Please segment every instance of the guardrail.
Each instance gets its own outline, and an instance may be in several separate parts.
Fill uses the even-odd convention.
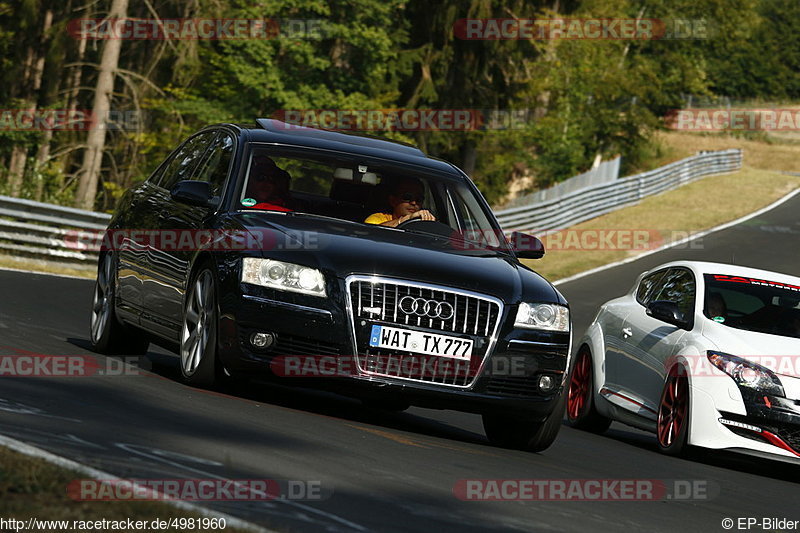
[[[105,229],[111,219],[111,215],[4,196],[0,196],[0,252],[25,257],[65,263],[77,268],[93,268],[97,261],[97,253],[82,251],[76,245],[79,230],[97,231]]]
[[[505,209],[536,204],[557,199],[567,194],[593,186],[615,182],[619,177],[619,170],[622,158],[618,156],[614,159],[602,162],[595,168],[557,183],[549,188],[518,196],[505,204]]]
[[[503,229],[523,229],[537,233],[564,228],[639,201],[644,197],[668,190],[708,175],[733,171],[742,167],[742,150],[726,150],[715,152],[705,152],[651,171],[566,193],[555,199],[496,212]],[[77,245],[84,235],[105,229],[110,219],[110,215],[9,197],[0,196],[0,252],[26,257],[66,263],[76,268],[93,269],[98,255]]]
[[[498,211],[495,214],[504,230],[522,230],[534,233],[541,233],[569,227],[576,224],[638,202],[645,197],[672,189],[708,175],[725,173],[740,169],[742,165],[742,151],[738,149],[720,151],[702,152],[696,155],[653,170],[615,180],[609,183],[595,185],[562,195],[554,199]]]

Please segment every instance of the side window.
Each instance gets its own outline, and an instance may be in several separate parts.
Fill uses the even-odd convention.
[[[147,180],[151,184],[157,185],[161,179],[166,169],[169,165],[175,152],[172,153],[161,163]]]
[[[220,133],[218,137],[212,143],[204,159],[200,164],[197,171],[192,179],[210,183],[213,195],[221,195],[227,176],[233,152],[234,142],[232,137],[225,133]]]
[[[463,231],[473,239],[481,239],[486,240],[485,244],[493,246],[497,246],[497,235],[481,232],[482,228],[491,228],[493,226],[480,204],[476,195],[463,183],[453,183],[448,185],[451,196],[456,205],[456,209],[463,223]],[[450,225],[455,228],[458,224],[454,219]]]
[[[665,274],[666,270],[662,270],[651,274],[642,279],[637,290],[636,297],[637,301],[645,307],[650,300],[649,296],[653,294],[653,289],[658,287],[658,283]]]
[[[693,313],[694,307],[696,288],[694,277],[688,270],[682,269],[669,269],[652,300],[664,300],[673,302],[677,304],[679,309],[686,318],[691,317]]]
[[[202,133],[191,138],[184,144],[163,172],[163,176],[158,185],[163,188],[171,190],[177,182],[190,179],[197,164],[205,152],[209,144],[217,133],[213,131]]]
[[[458,230],[463,230],[463,224],[459,219],[453,199],[452,199],[450,190],[443,186],[439,187],[440,192],[439,196],[443,198],[444,200],[447,216],[446,220],[450,222],[450,226]]]

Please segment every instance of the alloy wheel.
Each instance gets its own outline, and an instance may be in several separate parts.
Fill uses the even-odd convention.
[[[589,396],[591,393],[591,359],[586,351],[581,351],[578,356],[572,374],[569,387],[567,405],[567,413],[570,420],[577,420],[584,410],[589,401]]]
[[[199,275],[194,283],[187,302],[181,340],[181,363],[183,371],[186,376],[192,376],[199,366],[207,348],[214,316],[213,282],[211,272],[205,270]]]
[[[102,266],[98,271],[95,289],[91,318],[91,330],[92,342],[98,344],[108,324],[111,314],[111,306],[112,300],[111,291],[113,274],[112,269],[113,262],[109,253],[104,258]]]
[[[668,448],[674,444],[678,439],[684,426],[687,422],[688,402],[688,382],[686,378],[671,372],[666,382],[659,409],[657,427],[657,436],[662,447]]]

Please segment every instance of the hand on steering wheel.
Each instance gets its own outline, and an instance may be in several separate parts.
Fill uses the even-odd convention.
[[[426,210],[420,210],[410,215],[406,215],[400,218],[398,225],[418,221],[435,221],[436,219],[434,215],[430,211]]]

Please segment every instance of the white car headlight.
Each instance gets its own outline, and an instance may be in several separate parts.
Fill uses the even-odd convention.
[[[569,312],[569,308],[555,304],[531,303],[521,303],[518,310],[515,321],[515,327],[546,330],[553,331],[568,332],[570,327]]]
[[[252,258],[243,258],[242,282],[283,290],[324,297],[326,296],[324,277],[319,270],[295,264],[270,259]]]
[[[732,378],[738,385],[752,389],[769,393],[775,396],[785,397],[785,393],[781,381],[772,371],[765,367],[735,356],[721,352],[711,351],[707,351],[707,356],[709,361]]]

